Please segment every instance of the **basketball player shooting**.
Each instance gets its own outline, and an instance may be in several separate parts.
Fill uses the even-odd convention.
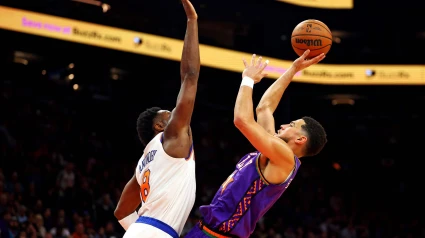
[[[184,42],[180,68],[181,84],[175,108],[171,112],[155,107],[150,108],[140,114],[137,121],[138,136],[145,147],[144,152],[138,163],[133,176],[124,188],[114,214],[126,232],[123,238],[167,238],[171,237],[178,238],[194,204],[196,191],[195,168],[192,133],[190,126],[194,105],[200,68],[200,61],[198,35],[197,14],[193,6],[189,0],[182,0],[183,6],[187,16],[187,27]],[[136,210],[141,203],[142,205],[137,214]]]
[[[243,78],[236,101],[234,112],[234,124],[257,150],[242,157],[235,170],[221,186],[215,195],[210,205],[200,206],[200,212],[204,218],[187,234],[186,238],[229,237],[249,237],[253,232],[258,221],[273,205],[288,187],[298,171],[300,164],[299,158],[318,154],[327,142],[325,130],[317,121],[309,117],[305,117],[280,126],[276,133],[273,114],[285,90],[297,72],[321,61],[326,56],[322,54],[310,60],[305,59],[309,53],[308,49],[303,55],[293,62],[292,66],[269,87],[262,97],[256,109],[257,117],[257,123],[254,119],[252,96],[254,84],[260,82],[265,75],[262,71],[267,67],[268,61],[263,63],[261,57],[257,59],[254,54],[249,64],[244,59],[245,69],[242,74]]]

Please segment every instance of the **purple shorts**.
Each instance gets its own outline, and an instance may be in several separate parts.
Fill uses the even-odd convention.
[[[185,235],[185,238],[211,238],[201,230],[199,226],[199,223],[196,223],[194,227]]]

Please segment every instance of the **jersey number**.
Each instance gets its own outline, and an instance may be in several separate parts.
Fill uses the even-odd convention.
[[[141,188],[140,193],[141,191],[141,196],[143,203],[145,203],[150,191],[149,176],[150,178],[150,170],[146,170],[144,174],[143,173],[142,183],[140,187]]]

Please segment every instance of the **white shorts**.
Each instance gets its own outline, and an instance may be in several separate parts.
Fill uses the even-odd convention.
[[[163,223],[153,218],[140,217],[136,222],[130,225],[130,226],[125,233],[123,237],[124,238],[173,238],[178,237],[178,233],[173,230],[172,232],[174,232],[174,237],[165,231],[163,230],[169,229],[173,229],[164,223],[158,225],[158,223]],[[166,226],[168,227],[163,227]]]
[[[172,238],[172,236],[171,236],[165,232],[153,226],[147,224],[139,223],[133,223],[124,234],[123,238]]]

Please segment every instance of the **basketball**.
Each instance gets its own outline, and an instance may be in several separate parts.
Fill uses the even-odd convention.
[[[300,56],[309,48],[310,52],[307,58],[312,58],[322,53],[327,54],[332,46],[332,34],[330,30],[327,25],[320,21],[311,19],[303,21],[296,26],[293,31],[291,37],[291,43],[294,50],[297,55]]]

